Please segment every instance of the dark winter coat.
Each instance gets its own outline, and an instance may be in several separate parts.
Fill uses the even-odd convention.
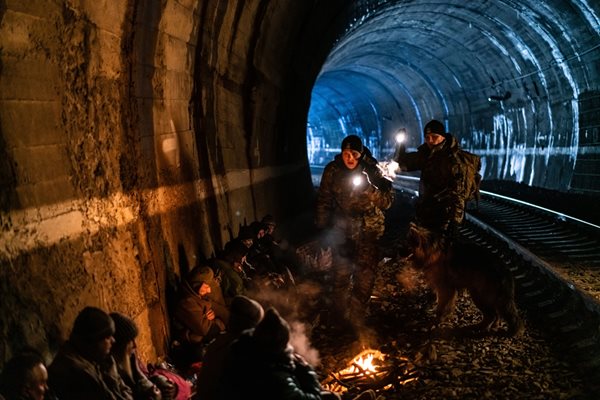
[[[431,229],[444,229],[449,223],[459,224],[463,221],[466,198],[462,188],[463,182],[461,169],[457,155],[460,148],[456,139],[451,134],[446,134],[443,142],[431,149],[425,143],[418,147],[416,152],[406,153],[401,153],[396,160],[402,170],[407,171],[421,170],[419,196],[416,206],[416,215],[420,224]]]
[[[212,310],[212,305],[210,299],[202,297],[190,287],[189,283],[185,282],[181,286],[182,295],[176,306],[174,314],[175,322],[176,337],[183,342],[194,343],[212,339],[225,325],[217,318],[210,320],[206,317],[208,311]]]
[[[321,399],[321,387],[315,371],[308,365],[295,356],[291,347],[277,352],[267,352],[258,345],[248,330],[237,341],[232,344],[225,366],[223,378],[220,387],[219,398],[228,400],[243,399],[311,400]]]
[[[217,259],[215,263],[220,277],[220,284],[223,296],[226,304],[230,305],[233,298],[237,295],[246,295],[246,289],[245,276],[241,273],[234,270],[230,262],[224,261],[226,260]]]
[[[358,175],[364,176],[364,166],[360,163],[355,169],[350,170],[344,165],[341,155],[337,155],[334,160],[326,166],[321,179],[316,206],[316,226],[321,229],[334,227],[344,231],[346,237],[355,241],[367,238],[377,239],[384,233],[384,215],[382,210],[388,209],[393,201],[393,193],[391,187],[381,190],[368,182],[357,188],[352,183],[353,178]],[[381,179],[381,172],[375,171]]]
[[[82,357],[68,341],[59,351],[48,369],[49,379],[49,385],[60,400],[132,400],[131,390],[127,387],[119,375],[117,369],[116,364],[112,356],[108,356],[103,364],[99,364]]]

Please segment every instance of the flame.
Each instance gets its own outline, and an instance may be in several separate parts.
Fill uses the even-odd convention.
[[[374,364],[374,360],[384,361],[384,355],[377,350],[368,349],[363,351],[354,358],[346,369],[339,371],[339,374],[343,375],[361,372],[366,374],[371,373],[375,373],[378,369],[378,365]]]
[[[406,357],[399,356],[395,357],[396,362],[392,363],[386,360],[386,356],[378,350],[366,349],[360,353],[349,363],[347,368],[341,370],[336,373],[330,372],[328,377],[322,384],[325,390],[327,390],[342,394],[347,392],[350,388],[354,389],[364,387],[372,388],[377,391],[381,390],[385,391],[393,389],[398,385],[405,385],[411,382],[418,380],[417,373],[413,366]],[[394,382],[389,382],[391,377]]]

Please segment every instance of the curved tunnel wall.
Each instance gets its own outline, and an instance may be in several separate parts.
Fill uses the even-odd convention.
[[[389,146],[397,129],[406,128],[409,134],[409,145],[415,147],[422,143],[422,128],[428,120],[435,118],[444,121],[449,131],[459,137],[463,147],[482,156],[484,179],[512,181],[549,189],[598,195],[600,191],[600,163],[598,155],[599,102],[600,10],[599,4],[585,1],[520,1],[499,0],[483,2],[359,2],[363,12],[336,44],[325,63],[313,90],[307,133],[310,163],[320,164],[347,133],[357,133],[370,143],[369,136],[378,136],[380,158],[388,158],[392,152]]]
[[[340,1],[327,4],[229,1],[168,0],[163,2],[109,1],[82,2],[68,0],[52,2],[0,1],[0,140],[1,184],[0,290],[2,301],[0,312],[0,365],[24,345],[36,346],[49,357],[66,338],[77,313],[87,304],[131,315],[142,329],[137,343],[142,357],[151,360],[165,354],[169,338],[168,310],[176,285],[185,272],[219,250],[238,230],[239,225],[271,213],[282,223],[310,208],[313,191],[306,160],[305,126],[311,86],[335,36]]]
[[[2,228],[0,239],[0,364],[24,345],[31,345],[51,355],[64,340],[78,311],[87,304],[129,314],[140,324],[139,351],[145,359],[164,356],[169,336],[168,309],[176,283],[189,268],[220,249],[245,219],[249,222],[269,212],[283,222],[311,207],[313,192],[307,163],[306,126],[313,84],[332,46],[357,15],[365,15],[365,7],[383,1],[228,1],[170,0],[159,2],[129,0],[30,2],[0,0],[0,221]],[[354,85],[389,100],[393,98],[399,106],[387,108],[376,99],[363,103],[372,111],[360,120],[388,119],[380,129],[392,129],[390,121],[401,119],[415,121],[411,109],[423,111],[423,118],[442,112],[439,102],[427,100],[453,86],[454,78],[444,74],[433,86],[413,72],[414,87],[406,83],[398,95],[386,89],[399,80],[391,70],[374,74],[372,65],[348,73]],[[463,97],[450,104],[449,124],[473,125],[468,115],[477,105]],[[410,101],[405,94],[418,87],[427,96]],[[492,126],[492,119],[483,119],[472,126]],[[480,79],[474,71],[464,74],[465,79]],[[589,86],[596,84],[589,65]],[[376,78],[360,84],[365,74]],[[580,56],[589,62],[592,53]],[[464,138],[476,143],[475,135]]]

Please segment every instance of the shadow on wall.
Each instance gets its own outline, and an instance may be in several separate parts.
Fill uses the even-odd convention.
[[[14,161],[13,159],[7,150],[5,139],[0,128],[0,186],[3,188],[0,191],[0,211],[4,212],[8,212],[13,209],[17,209],[21,206],[16,192],[17,183],[14,168]],[[0,75],[1,73],[1,63],[0,65]]]

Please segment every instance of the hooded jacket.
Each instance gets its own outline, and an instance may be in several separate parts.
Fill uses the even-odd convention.
[[[184,342],[189,342],[193,343],[201,341],[210,333],[211,335],[217,330],[222,330],[224,324],[217,318],[209,320],[206,315],[212,308],[211,301],[207,298],[201,297],[190,285],[188,281],[184,281],[181,288],[182,295],[176,307],[174,315],[175,319],[175,327],[178,338]]]

